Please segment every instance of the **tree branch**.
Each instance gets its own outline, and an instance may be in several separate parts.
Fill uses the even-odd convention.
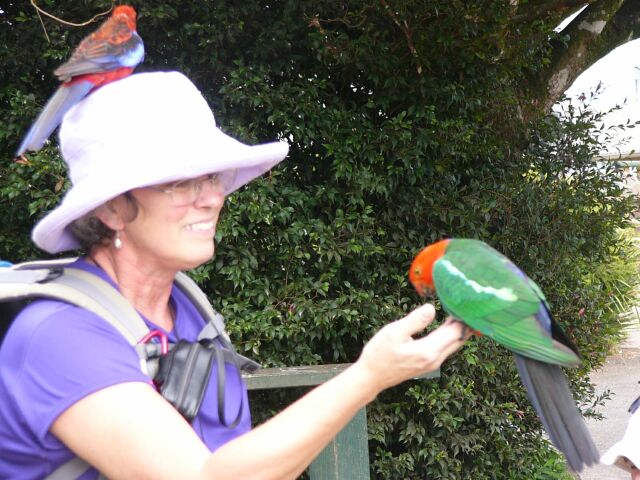
[[[416,69],[419,76],[422,72],[422,66],[420,62],[418,54],[413,41],[413,31],[409,27],[406,22],[401,22],[398,16],[391,8],[385,0],[379,0],[386,12],[390,17],[398,28],[402,31],[405,36],[407,44],[408,49],[416,62]]]
[[[532,104],[522,109],[532,114],[542,111],[548,111],[570,86],[578,76],[598,60],[617,47],[639,36],[640,30],[640,0],[597,0],[582,11],[562,32],[570,39],[565,43],[561,41],[555,42],[553,55],[549,66],[530,82]],[[525,117],[531,116],[525,113]]]
[[[574,12],[588,4],[594,3],[598,0],[540,0],[533,2],[528,2],[521,6],[519,0],[512,0],[512,4],[516,5],[516,15],[514,18],[515,21],[529,22],[537,20],[541,18],[545,18],[549,20],[557,20],[557,24]]]

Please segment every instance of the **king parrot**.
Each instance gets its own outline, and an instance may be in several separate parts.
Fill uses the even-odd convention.
[[[62,83],[46,105],[26,135],[16,153],[17,158],[27,150],[39,150],[45,141],[60,123],[65,113],[73,106],[95,89],[105,84],[122,78],[131,74],[134,69],[144,58],[144,50],[143,41],[136,31],[136,13],[133,7],[126,5],[116,6],[111,16],[94,32],[82,40],[68,61],[53,72]]]
[[[565,376],[560,367],[576,367],[581,361],[577,349],[561,330],[553,318],[544,295],[540,287],[506,257],[482,241],[469,239],[445,239],[423,248],[414,259],[409,272],[410,281],[421,296],[435,291],[446,312],[477,332],[491,338],[513,352],[518,370],[529,397],[551,441],[564,455],[572,470],[581,471],[585,465],[599,463],[599,454],[576,406]]]

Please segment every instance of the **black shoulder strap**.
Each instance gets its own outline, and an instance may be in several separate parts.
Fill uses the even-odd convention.
[[[230,342],[229,338],[225,330],[224,319],[221,314],[214,310],[205,294],[194,281],[183,272],[180,272],[176,275],[175,282],[178,287],[189,299],[199,312],[206,323],[203,332],[209,328],[214,328],[216,333],[223,336],[226,341]]]
[[[260,364],[236,352],[226,331],[223,316],[212,307],[204,293],[192,279],[182,272],[178,272],[175,280],[178,287],[189,299],[199,312],[206,322],[204,327],[199,334],[198,340],[211,340],[220,337],[225,348],[222,351],[225,362],[233,364],[240,370],[252,373],[260,368]]]

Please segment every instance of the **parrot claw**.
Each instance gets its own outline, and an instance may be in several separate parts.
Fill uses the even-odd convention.
[[[467,334],[470,329],[466,324],[463,324],[463,327],[460,336],[459,341],[463,341],[466,339],[467,335]]]
[[[484,335],[480,332],[476,330],[472,329],[467,325],[462,322],[459,323],[462,323],[463,327],[459,340],[462,341],[466,340],[468,336],[467,334],[470,332],[470,335],[482,336]],[[460,320],[455,320],[458,321]]]
[[[470,334],[472,335],[483,336],[482,333],[469,327],[468,325],[454,317],[451,316],[447,318],[446,323],[450,323],[457,322],[462,324],[462,330],[460,335],[459,340],[462,341],[466,340]]]

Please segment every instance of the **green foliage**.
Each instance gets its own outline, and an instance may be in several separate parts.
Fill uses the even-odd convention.
[[[593,163],[600,145],[596,135],[602,118],[567,102],[562,113],[525,125],[518,120],[518,104],[536,102],[522,90],[527,78],[546,65],[553,25],[529,21],[517,24],[503,0],[465,2],[437,0],[394,2],[392,12],[379,2],[288,1],[248,2],[134,2],[148,55],[141,70],[179,69],[188,73],[209,100],[223,129],[249,143],[283,138],[292,144],[289,160],[228,199],[218,232],[216,258],[193,273],[225,316],[238,348],[268,366],[352,362],[375,330],[417,306],[419,300],[408,284],[406,271],[414,254],[426,243],[445,236],[482,238],[512,258],[544,288],[558,321],[584,354],[584,367],[570,374],[579,400],[590,413],[602,399],[595,398],[588,377],[620,335],[619,313],[629,306],[634,276],[631,243],[620,236],[634,206],[620,185],[620,174],[613,165]],[[376,479],[449,478],[560,478],[563,467],[558,455],[550,448],[519,381],[510,354],[486,339],[475,339],[443,366],[440,380],[408,382],[383,394],[368,409],[372,473]],[[0,38],[0,140],[0,205],[0,257],[12,260],[41,256],[29,243],[29,228],[54,205],[67,185],[54,141],[25,164],[9,162],[21,136],[56,86],[51,72],[90,29],[69,29],[44,18],[51,43],[47,43],[35,13],[25,4],[2,7]],[[40,1],[42,7],[67,20],[81,21],[109,7],[110,1]],[[252,394],[254,418],[262,420],[299,395],[299,391]]]

